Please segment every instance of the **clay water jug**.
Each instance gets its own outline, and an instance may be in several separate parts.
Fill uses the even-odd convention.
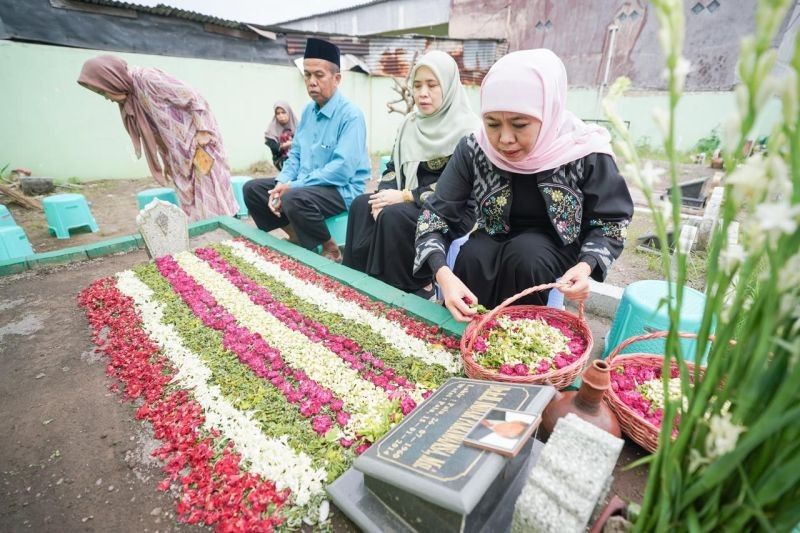
[[[557,393],[555,399],[550,402],[543,412],[541,426],[546,436],[551,433],[558,419],[569,413],[573,413],[585,420],[617,437],[621,436],[620,426],[614,413],[603,400],[604,394],[611,385],[609,365],[604,361],[595,359],[584,371],[582,375],[582,383],[579,390],[561,393]]]

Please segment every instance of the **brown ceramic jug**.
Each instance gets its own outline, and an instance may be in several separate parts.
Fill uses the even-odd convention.
[[[582,377],[582,383],[579,390],[562,393],[557,393],[556,398],[544,409],[541,426],[546,436],[551,433],[558,419],[569,413],[573,413],[585,420],[617,437],[621,436],[620,426],[614,413],[603,400],[603,396],[611,383],[608,364],[601,360],[595,360],[584,371]]]

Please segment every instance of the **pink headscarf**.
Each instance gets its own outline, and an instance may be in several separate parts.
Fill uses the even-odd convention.
[[[141,157],[143,145],[148,164],[155,179],[160,183],[164,183],[163,170],[158,159],[158,148],[159,144],[157,134],[152,128],[147,117],[146,112],[136,95],[133,80],[129,72],[127,63],[120,58],[110,55],[102,55],[85,61],[78,79],[80,85],[100,90],[106,93],[124,94],[127,98],[119,106],[124,125],[132,141],[137,156]]]
[[[476,136],[479,144],[494,165],[510,172],[530,174],[552,169],[594,153],[613,154],[608,131],[599,126],[586,124],[564,108],[567,89],[566,70],[561,60],[549,49],[535,49],[512,52],[503,57],[493,65],[482,82],[481,91],[481,115],[498,111],[519,113],[535,117],[542,122],[539,135],[531,152],[521,161],[508,161],[491,146],[483,124],[477,129]]]

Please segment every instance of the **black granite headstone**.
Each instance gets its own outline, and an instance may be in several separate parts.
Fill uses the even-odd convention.
[[[466,446],[463,442],[464,437],[489,409],[497,407],[540,414],[556,392],[551,386],[521,385],[457,378],[448,381],[383,438],[357,459],[351,469],[329,486],[328,491],[335,504],[365,531],[409,531],[466,532],[501,529],[510,522],[514,501],[522,485],[520,475],[530,468],[532,447],[539,451],[532,438],[517,456],[512,458]]]

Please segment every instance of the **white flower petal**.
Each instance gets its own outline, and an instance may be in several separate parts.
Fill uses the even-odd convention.
[[[288,445],[285,438],[268,438],[262,433],[258,423],[247,414],[238,410],[226,400],[217,386],[208,383],[212,373],[199,356],[191,351],[181,342],[179,334],[172,325],[163,323],[164,306],[155,299],[152,290],[128,270],[117,275],[117,288],[132,299],[141,316],[143,328],[175,367],[177,371],[174,380],[190,392],[203,409],[206,427],[216,429],[233,442],[238,453],[249,463],[251,471],[275,482],[278,489],[288,487],[292,492],[295,505],[304,506],[314,497],[323,493],[327,472],[313,467],[312,458],[305,453],[296,451]]]

